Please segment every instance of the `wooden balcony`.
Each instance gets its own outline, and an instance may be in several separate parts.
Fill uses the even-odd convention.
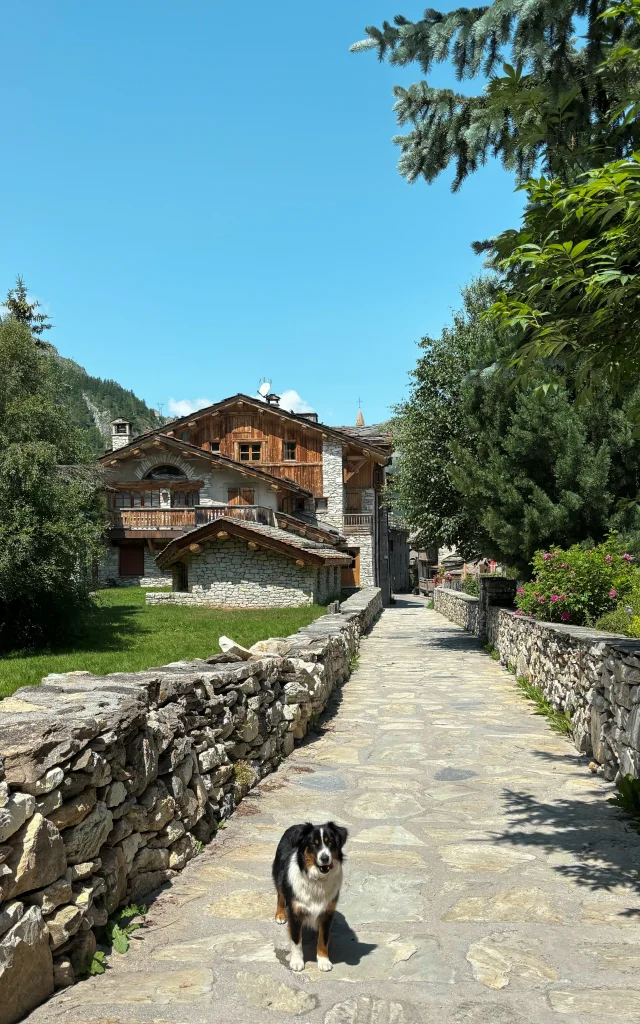
[[[343,520],[343,532],[350,535],[357,534],[371,534],[373,531],[373,514],[349,513],[344,515]]]
[[[225,516],[272,526],[277,526],[273,510],[262,506],[247,506],[227,505],[225,506],[198,506],[191,508],[123,508],[111,510],[109,514],[112,527],[128,530],[153,530],[182,531],[201,526]]]

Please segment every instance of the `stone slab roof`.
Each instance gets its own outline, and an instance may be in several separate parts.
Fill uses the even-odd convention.
[[[211,540],[223,532],[254,542],[263,547],[278,551],[295,559],[301,559],[309,564],[320,566],[347,566],[351,564],[351,555],[338,551],[333,546],[274,527],[225,516],[172,540],[156,558],[156,562],[160,568],[167,568],[180,559],[181,555],[195,545]]]

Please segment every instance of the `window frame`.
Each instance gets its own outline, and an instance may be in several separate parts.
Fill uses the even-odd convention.
[[[298,461],[297,458],[297,442],[294,440],[285,440],[283,443],[283,461],[294,462]],[[291,447],[293,450],[293,454],[288,454]]]
[[[247,463],[254,463],[262,461],[262,455],[263,443],[259,441],[243,441],[241,442],[236,442],[236,451],[237,457],[235,461]],[[242,449],[248,449],[248,458],[242,458]],[[257,458],[252,456],[257,449]]]

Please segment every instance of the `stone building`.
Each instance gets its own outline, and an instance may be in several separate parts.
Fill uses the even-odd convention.
[[[390,546],[395,544],[382,494],[391,453],[390,434],[360,422],[354,427],[330,427],[318,422],[316,414],[296,414],[280,409],[277,396],[268,395],[265,401],[240,394],[133,438],[128,421],[117,420],[112,424],[113,448],[100,458],[106,481],[111,522],[108,551],[98,573],[103,584],[174,588],[175,600],[243,606],[301,603],[328,599],[343,590],[379,585],[387,602],[391,592]],[[283,589],[274,581],[279,576],[289,582]]]

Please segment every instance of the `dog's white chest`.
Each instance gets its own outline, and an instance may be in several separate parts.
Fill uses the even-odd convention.
[[[337,897],[340,890],[342,878],[342,869],[340,863],[335,863],[331,871],[327,874],[314,878],[301,871],[294,855],[290,862],[288,870],[288,879],[292,887],[294,898],[300,909],[300,915],[308,927],[316,928],[318,918],[324,914],[329,906]]]

